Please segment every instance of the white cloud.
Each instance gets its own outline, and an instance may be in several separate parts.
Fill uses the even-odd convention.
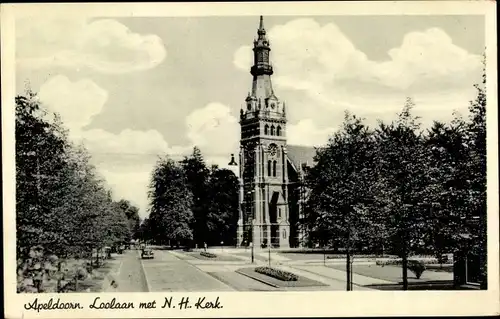
[[[402,40],[401,45],[388,51],[389,58],[385,61],[373,61],[355,47],[348,37],[333,23],[321,25],[313,19],[303,18],[293,20],[285,24],[272,27],[268,32],[271,45],[271,58],[274,68],[273,83],[278,90],[277,94],[288,101],[287,105],[289,121],[296,125],[289,125],[289,143],[297,143],[313,145],[322,140],[327,133],[335,130],[342,123],[344,110],[348,110],[361,117],[367,118],[369,124],[375,125],[377,118],[386,121],[392,120],[401,109],[407,96],[413,97],[416,103],[414,113],[422,117],[423,124],[429,124],[435,119],[450,120],[454,110],[466,112],[467,102],[475,97],[473,85],[479,80],[481,67],[480,56],[474,55],[455,45],[450,37],[443,30],[436,28],[406,34]],[[234,52],[234,66],[248,72],[253,60],[250,46],[242,46]]]
[[[84,79],[74,82],[70,81],[66,76],[58,75],[51,78],[41,85],[38,95],[39,99],[50,109],[60,115],[64,123],[72,130],[78,130],[89,124],[93,116],[101,112],[102,108],[108,98],[108,93],[92,81],[88,79]]]
[[[206,156],[215,157],[220,156],[225,157],[227,162],[230,155],[238,146],[240,131],[238,121],[231,113],[229,107],[220,103],[209,103],[205,107],[195,110],[186,117],[186,125],[188,129],[187,135],[193,145],[198,146]]]
[[[369,60],[365,54],[357,49],[346,35],[333,23],[329,23],[322,26],[313,19],[303,18],[290,21],[283,25],[278,25],[270,29],[268,33],[272,47],[273,61],[277,71],[275,76],[276,84],[286,87],[301,89],[305,87],[310,89],[327,88],[326,85],[345,80],[354,79],[358,81],[372,82],[397,89],[406,89],[421,82],[426,82],[428,78],[447,77],[451,80],[459,78],[463,80],[464,76],[476,71],[481,68],[480,58],[453,44],[452,40],[442,29],[432,28],[422,32],[413,32],[406,34],[400,47],[388,50],[389,60],[380,62]],[[234,63],[237,67],[246,71],[250,68],[252,61],[252,55],[250,46],[242,46],[234,53]]]
[[[443,30],[436,28],[432,28],[422,32],[414,32],[408,33],[404,38],[401,47],[391,49],[388,53],[391,58],[391,60],[385,62],[372,64],[372,68],[373,77],[379,79],[388,86],[392,86],[398,88],[405,88],[423,83],[431,79],[437,78],[443,81],[450,80],[459,85],[459,81],[463,81],[481,69],[481,61],[480,56],[474,55],[469,53],[465,50],[453,44],[451,39]]]
[[[319,146],[324,145],[328,142],[329,136],[334,133],[335,129],[333,128],[325,128],[321,129],[310,119],[305,119],[300,121],[294,125],[292,124],[288,125],[287,132],[287,143],[295,145]]]
[[[95,115],[101,113],[109,93],[89,79],[83,79],[73,82],[64,76],[58,75],[49,79],[42,85],[38,96],[41,102],[51,111],[59,113],[65,126],[69,129],[69,138],[76,143],[83,142],[91,155],[93,163],[112,189],[116,199],[123,198],[130,199],[140,208],[141,214],[145,214],[147,207],[147,185],[151,171],[158,155],[171,154],[175,157],[181,154],[186,154],[191,149],[187,147],[170,147],[161,134],[155,130],[149,130],[145,131],[126,129],[118,133],[114,133],[99,129],[85,129]]]
[[[136,130],[126,129],[117,134],[111,133],[101,129],[93,129],[82,131],[80,138],[91,151],[96,153],[119,154],[129,154],[140,155],[159,154],[170,151],[167,143],[159,132],[155,130],[142,131]]]
[[[105,179],[107,184],[112,190],[114,200],[126,199],[139,208],[139,213],[141,218],[147,217],[148,197],[147,193],[151,171],[134,171],[130,172],[124,171],[115,171],[103,169],[98,169]]]
[[[21,66],[30,68],[61,67],[76,69],[86,67],[104,73],[122,73],[150,69],[162,62],[166,56],[166,50],[161,39],[155,35],[143,35],[134,33],[118,21],[110,19],[104,19],[91,21],[82,18],[68,17],[69,18],[19,19],[16,24],[16,55],[17,63]]]

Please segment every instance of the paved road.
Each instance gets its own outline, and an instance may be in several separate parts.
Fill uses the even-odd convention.
[[[195,266],[165,250],[154,250],[155,258],[150,260],[142,260],[143,269],[144,269],[150,292],[154,292],[175,291],[175,292],[192,291],[200,292],[205,291],[234,291],[234,289],[202,271]]]

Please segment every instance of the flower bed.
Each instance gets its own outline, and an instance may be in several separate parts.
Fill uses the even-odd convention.
[[[217,256],[218,255],[208,252],[203,251],[199,253],[201,254],[199,255],[209,258],[216,258]]]
[[[284,281],[296,281],[298,280],[298,276],[292,273],[277,269],[269,267],[257,267],[256,269],[255,267],[255,272],[262,274]]]

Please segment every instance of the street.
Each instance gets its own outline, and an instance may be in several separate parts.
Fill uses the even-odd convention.
[[[267,262],[262,251],[256,254],[259,258],[252,264],[247,251],[234,249],[218,250],[218,260],[206,260],[198,258],[200,252],[187,252],[159,249],[154,249],[155,259],[141,259],[139,250],[126,250],[123,255],[119,255],[120,261],[111,277],[116,283],[115,287],[111,287],[106,291],[127,292],[164,292],[245,291],[318,291],[322,290],[337,291],[344,291],[346,286],[344,260],[329,260],[325,265],[319,256],[303,256],[292,254],[287,256],[272,252],[272,266],[295,274],[312,284],[289,286],[285,284],[274,285],[268,281],[253,277],[244,271],[259,266],[266,266]],[[354,290],[374,290],[369,286],[396,284],[400,281],[401,269],[394,267],[380,267],[369,261],[358,261],[354,268],[356,272],[353,277]],[[421,281],[436,280],[452,280],[452,273],[427,271]]]
[[[214,278],[208,274],[202,271],[188,262],[179,258],[170,251],[166,250],[154,250],[155,258],[148,260],[140,260],[143,267],[149,292],[180,291],[230,291],[235,290]]]

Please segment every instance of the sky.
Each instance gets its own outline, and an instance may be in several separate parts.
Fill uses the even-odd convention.
[[[199,147],[208,163],[226,167],[232,153],[238,153],[239,133],[239,111],[251,87],[252,42],[257,34],[259,16],[217,17],[199,17],[67,18],[21,19],[16,21],[16,92],[21,95],[27,82],[48,109],[60,114],[74,142],[84,142],[92,156],[92,160],[117,199],[124,198],[137,205],[143,218],[148,214],[147,186],[158,155],[167,154],[178,160],[191,152],[194,145]],[[286,102],[288,119],[287,132],[289,144],[316,146],[324,144],[341,123],[346,110],[365,118],[368,125],[375,126],[378,120],[391,121],[401,109],[407,96],[415,101],[414,113],[420,117],[424,128],[435,120],[450,121],[455,111],[467,116],[468,103],[475,98],[474,84],[480,80],[485,42],[483,16],[359,16],[264,16],[264,23],[271,46],[271,61],[274,67],[273,86],[278,98]]]

